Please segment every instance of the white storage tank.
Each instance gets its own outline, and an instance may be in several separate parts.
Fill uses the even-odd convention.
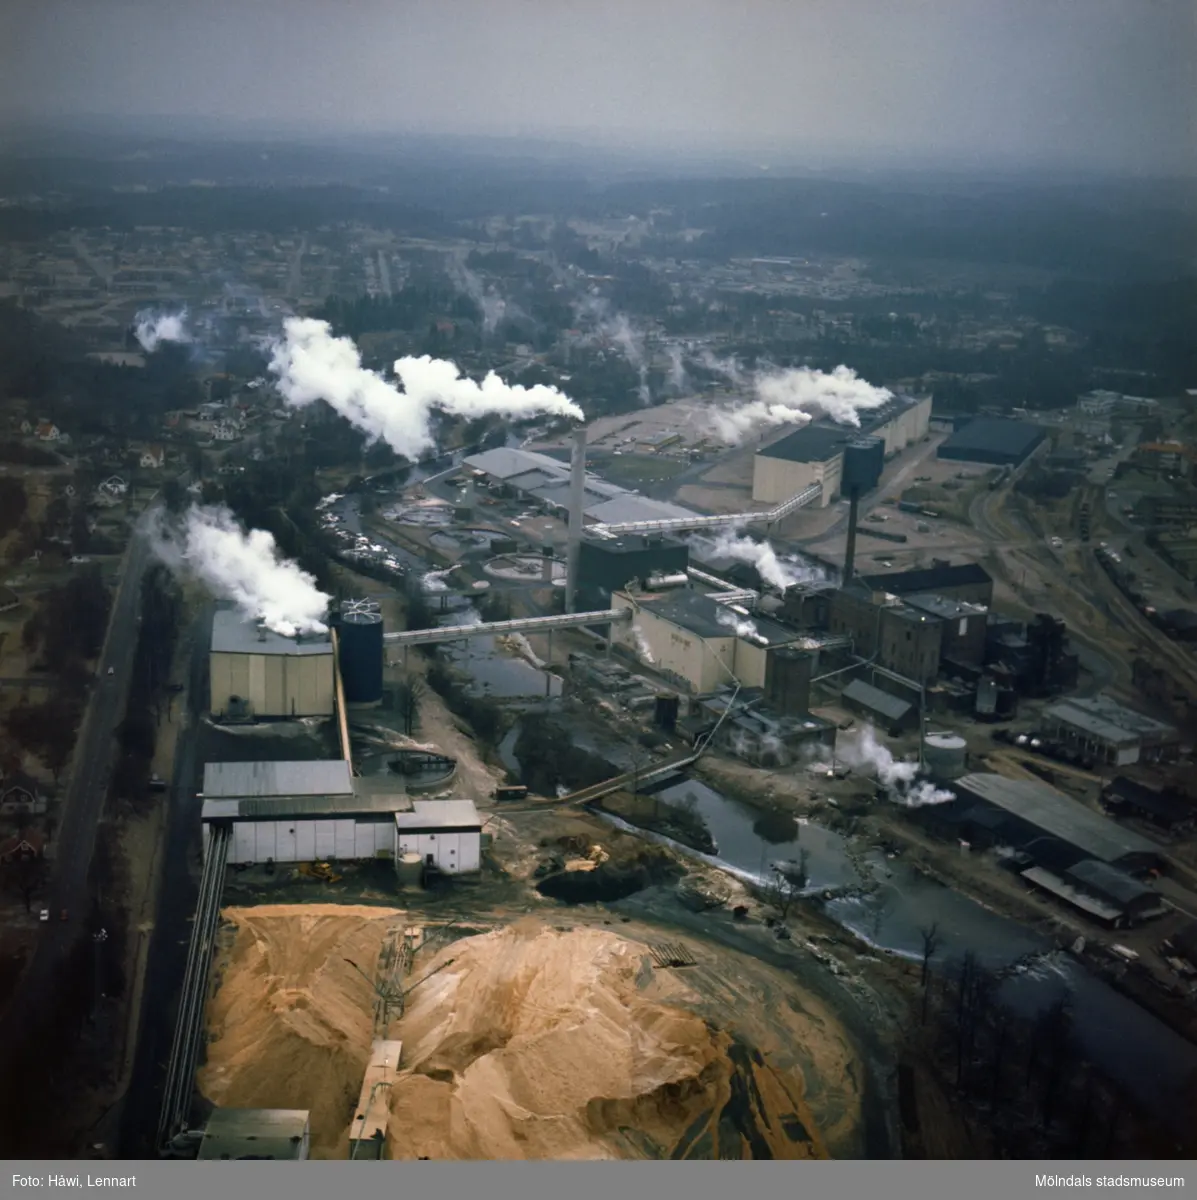
[[[947,782],[959,778],[967,772],[967,744],[964,738],[950,733],[933,733],[926,736],[924,747],[924,761],[927,772],[935,782]]]

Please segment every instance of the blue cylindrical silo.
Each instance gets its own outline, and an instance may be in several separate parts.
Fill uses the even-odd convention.
[[[384,629],[381,613],[371,606],[347,606],[341,615],[340,634],[340,666],[345,699],[347,704],[368,704],[380,702],[383,693]]]

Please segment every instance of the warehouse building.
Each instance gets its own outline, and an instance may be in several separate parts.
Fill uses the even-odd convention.
[[[640,596],[618,591],[611,596],[613,608],[633,608],[632,637],[639,633],[651,650],[655,668],[694,694],[709,694],[733,680],[748,688],[765,688],[770,679],[769,656],[777,649],[801,641],[802,635],[775,622],[713,600],[708,596],[685,588],[670,593]]]
[[[221,609],[214,614],[209,661],[211,712],[220,719],[274,719],[333,715],[335,704],[334,648],[329,634],[284,637],[267,629],[259,623],[246,622],[236,611]]]
[[[1086,858],[1061,873],[1037,866],[1028,868],[1020,873],[1024,880],[1072,907],[1091,920],[1111,928],[1126,928],[1167,912],[1158,894],[1143,882],[1124,872],[1097,861]]]
[[[1104,694],[1088,699],[1071,698],[1046,709],[1042,723],[1043,733],[1104,763],[1122,766],[1142,761],[1153,762],[1174,760],[1180,754],[1180,730],[1121,705]]]
[[[861,576],[861,582],[873,590],[903,597],[913,595],[928,594],[986,606],[992,605],[994,581],[983,567],[975,563],[951,565],[947,560],[934,560],[931,567],[880,575]]]
[[[1060,875],[1084,859],[1092,859],[1131,874],[1140,874],[1157,867],[1162,863],[1161,848],[1155,843],[1101,815],[1046,784],[1031,780],[1009,779],[995,774],[979,773],[965,776],[951,784],[957,799],[927,814],[932,821],[950,823],[964,840],[979,845],[1003,845],[1025,854],[1037,865]]]
[[[939,459],[1016,467],[1024,463],[1046,438],[1046,430],[1030,423],[996,418],[978,417],[957,431],[938,447],[937,455]]]
[[[238,864],[291,863],[326,861],[397,860],[404,853],[420,853],[424,862],[450,874],[477,871],[481,862],[481,819],[470,801],[413,800],[395,790],[395,784],[387,778],[373,780],[353,777],[345,760],[281,762],[213,763],[205,764],[202,817],[206,850],[210,825],[219,822],[233,827],[228,861]]]
[[[1117,816],[1145,821],[1164,831],[1175,834],[1191,831],[1197,823],[1197,807],[1192,800],[1174,791],[1153,788],[1123,776],[1117,776],[1102,790],[1102,803]]]
[[[864,717],[891,736],[898,736],[918,727],[918,709],[913,703],[899,698],[872,685],[863,680],[857,679],[849,683],[841,693],[840,702],[843,708]]]
[[[884,454],[887,459],[928,434],[932,399],[895,396],[879,409],[860,413],[860,427],[842,425],[826,419],[813,421],[758,449],[754,456],[752,497],[755,502],[777,504],[797,494],[813,484],[822,484],[821,506],[825,507],[840,495],[844,450],[850,441],[864,437],[875,437],[884,441]]]

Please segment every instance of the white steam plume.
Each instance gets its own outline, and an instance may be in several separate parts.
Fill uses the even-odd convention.
[[[720,375],[734,386],[742,388],[750,385],[750,381],[734,358],[720,358],[716,356],[708,349],[704,349],[698,360],[700,366],[707,370]]]
[[[758,628],[753,621],[729,609],[721,609],[717,612],[716,621],[722,626],[732,629],[736,636],[755,639],[760,636]]]
[[[682,393],[688,390],[689,382],[683,359],[683,351],[681,346],[674,344],[669,347],[668,356],[670,365],[667,377],[668,386],[676,393]]]
[[[363,366],[357,348],[348,337],[334,337],[327,322],[304,318],[288,318],[284,323],[284,339],[275,343],[269,369],[276,376],[280,392],[288,406],[301,409],[321,399],[374,440],[383,440],[398,454],[413,461],[434,445],[429,423],[433,409],[468,418],[496,414],[519,418],[545,413],[583,419],[580,407],[554,387],[508,385],[491,371],[480,384],[462,376],[454,363],[425,356],[400,358],[394,366],[403,390]]]
[[[186,344],[191,342],[192,338],[186,327],[187,309],[174,313],[155,313],[149,310],[144,310],[136,315],[135,336],[145,353],[153,353],[162,342]]]
[[[508,307],[506,301],[492,289],[488,290],[483,284],[479,276],[458,259],[454,259],[449,270],[450,277],[457,288],[475,302],[483,316],[483,332],[492,333],[506,314]]]
[[[642,630],[637,624],[633,623],[631,627],[631,633],[636,645],[639,656],[645,664],[652,665],[655,661],[650,646]]]
[[[892,800],[907,807],[918,807],[949,802],[956,798],[952,792],[937,788],[928,781],[915,782],[919,771],[918,763],[895,759],[890,750],[878,741],[874,729],[866,725],[853,740],[837,749],[837,756],[854,768],[872,768],[881,784],[886,788]]]
[[[246,620],[263,620],[268,629],[286,637],[326,631],[325,617],[331,597],[317,589],[314,578],[292,561],[282,557],[270,532],[259,530],[245,531],[226,507],[192,506],[179,522],[161,518],[149,534],[155,553],[172,571],[197,577],[219,598],[232,601]]]
[[[629,318],[623,313],[612,313],[608,301],[600,295],[593,293],[574,303],[575,317],[581,325],[593,325],[595,335],[607,338],[614,342],[629,365],[641,373],[641,387],[645,385],[646,358],[643,335],[635,328]]]
[[[427,572],[422,576],[421,583],[422,589],[426,592],[441,592],[449,590],[446,578],[456,568],[450,568],[445,570]]]
[[[797,585],[823,582],[826,576],[819,568],[805,566],[795,559],[779,556],[769,542],[757,542],[733,530],[721,533],[714,541],[712,552],[716,557],[726,557],[747,563],[756,568],[764,582],[781,590]]]
[[[711,412],[711,421],[714,432],[729,444],[736,444],[755,430],[766,427],[790,424],[806,424],[818,416],[824,416],[844,426],[860,427],[860,412],[879,408],[894,396],[888,389],[877,387],[858,377],[852,369],[842,365],[828,373],[805,367],[772,371],[756,375],[754,383],[757,399],[739,407]]]

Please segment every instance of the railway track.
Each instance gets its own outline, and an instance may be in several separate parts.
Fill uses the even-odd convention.
[[[159,1152],[165,1151],[175,1136],[186,1131],[194,1084],[194,1076],[203,1039],[203,1018],[215,936],[224,886],[231,835],[228,826],[212,825],[198,898],[163,1097],[158,1133]]]

